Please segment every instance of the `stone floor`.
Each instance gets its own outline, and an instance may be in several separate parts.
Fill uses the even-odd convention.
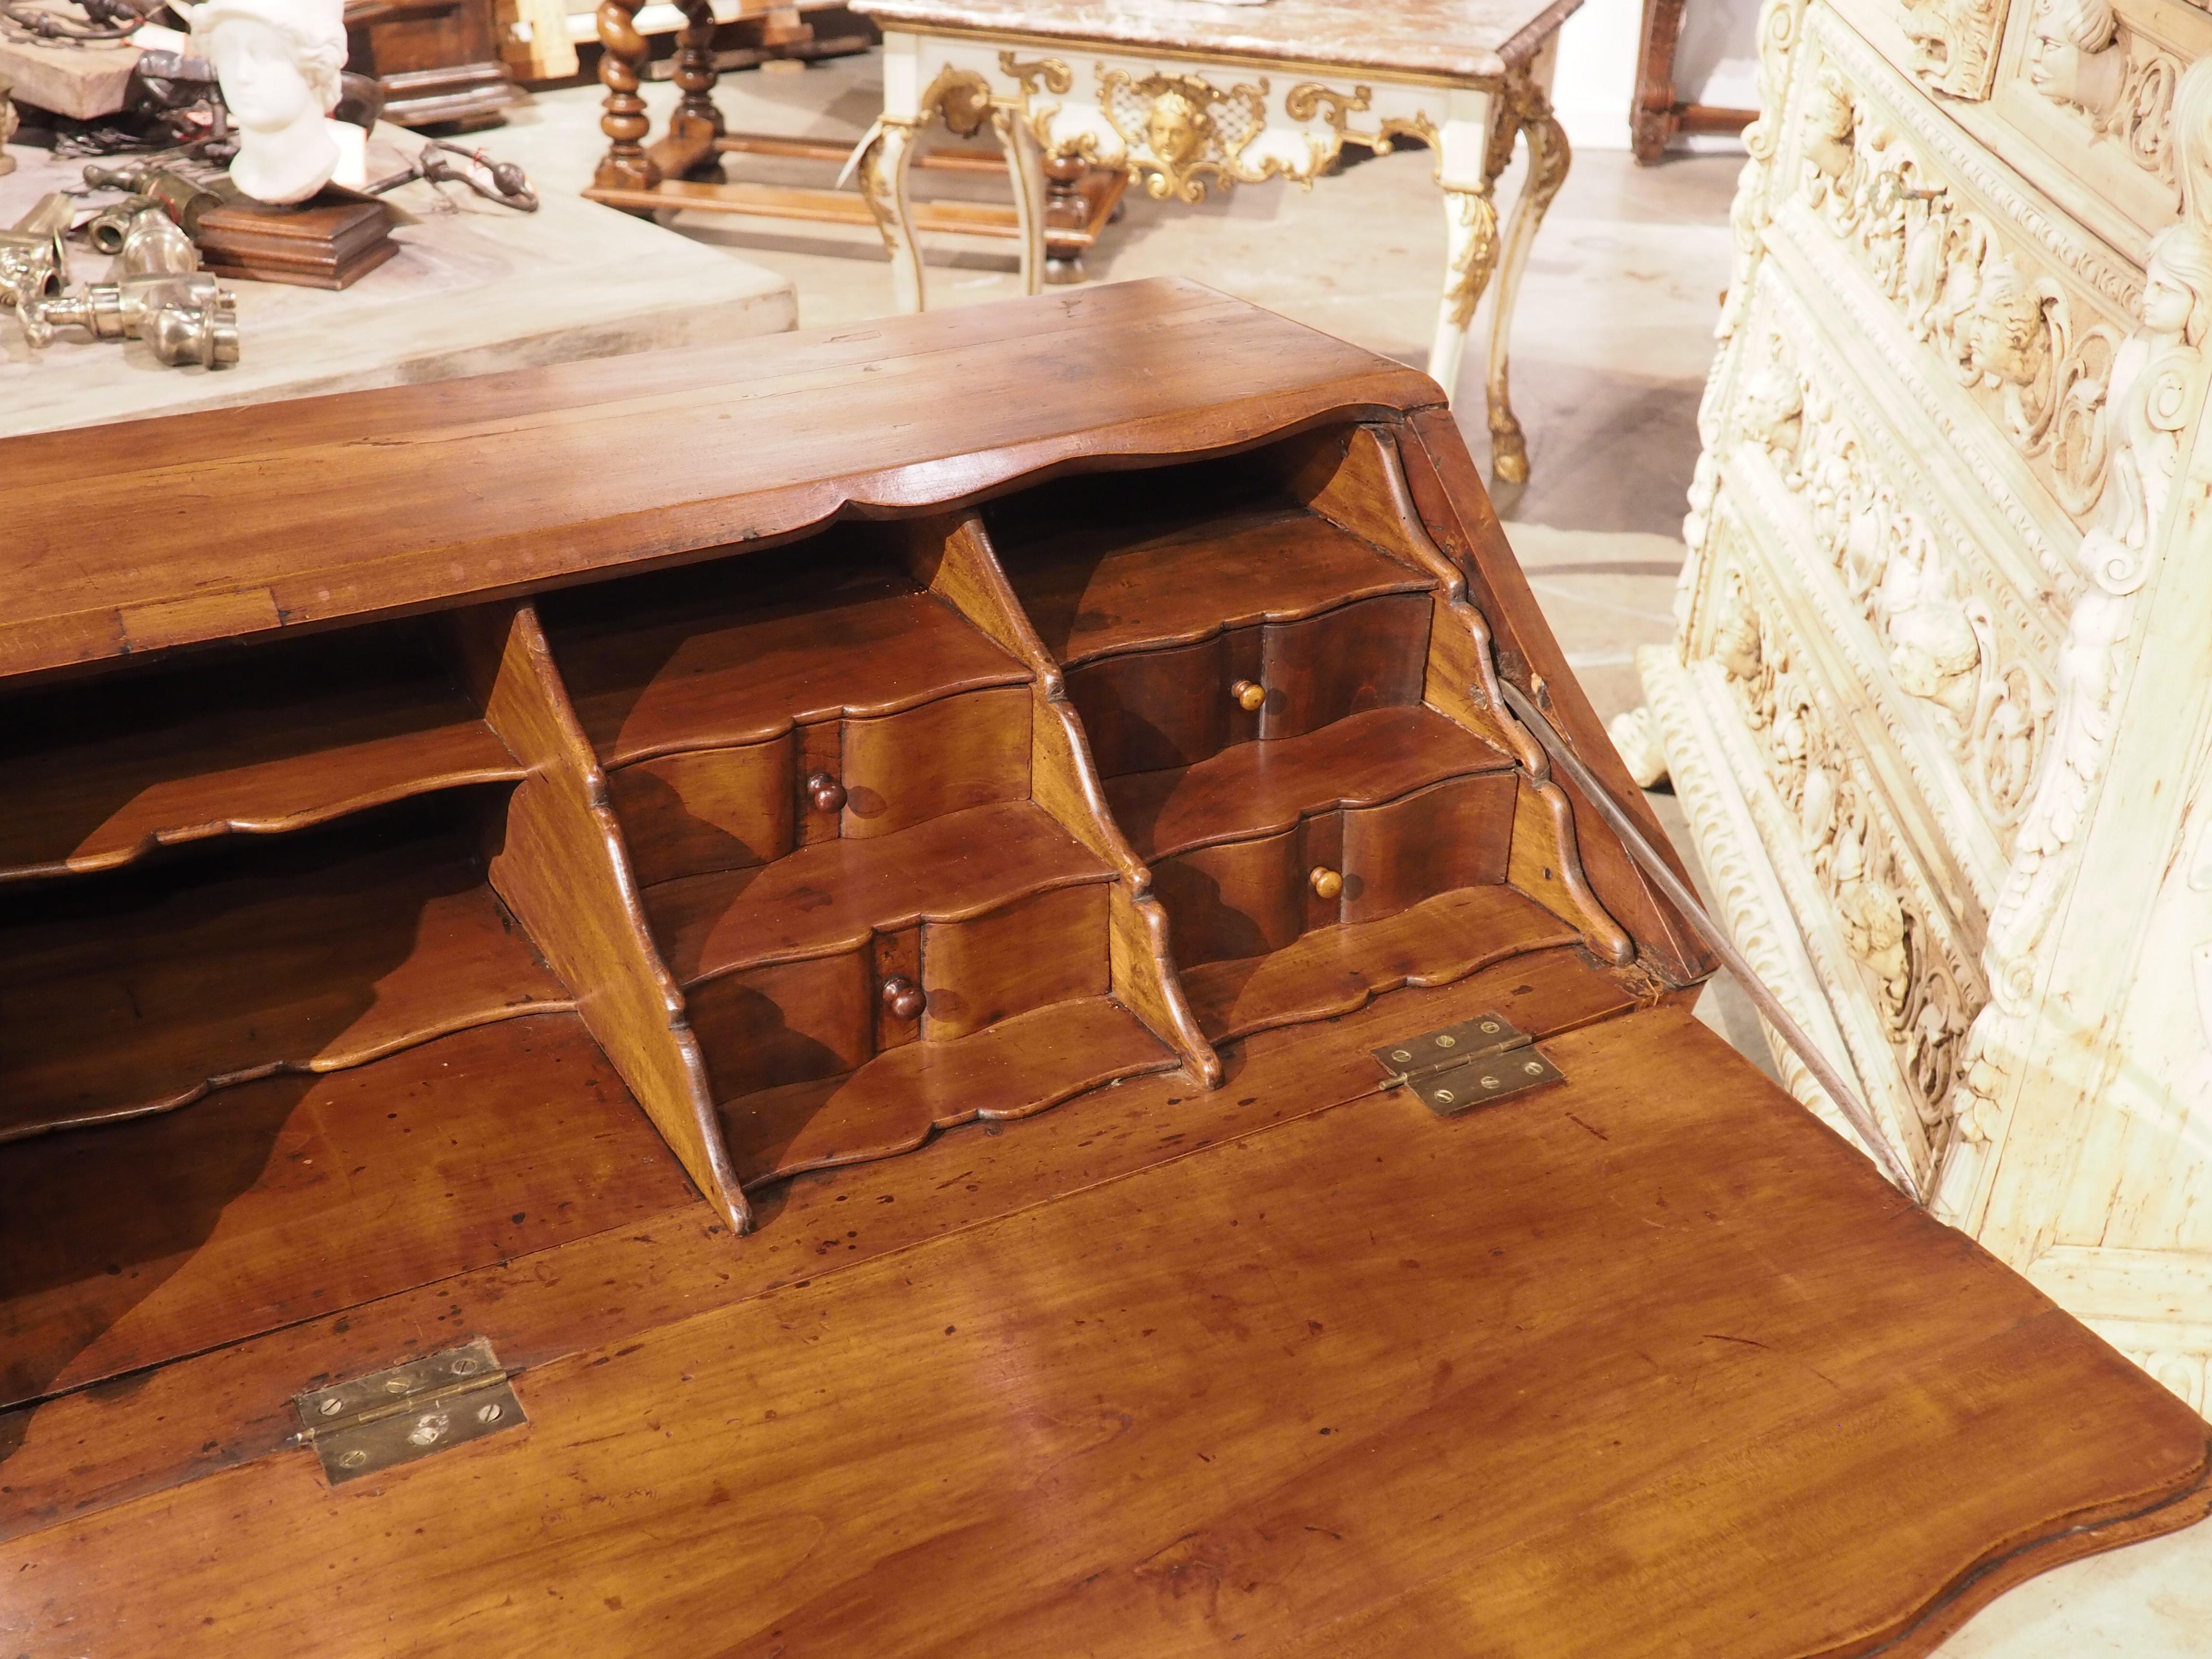
[[[1580,156],[1537,244],[1514,334],[1516,404],[1528,434],[1533,481],[1498,491],[1498,504],[1544,609],[1603,717],[1641,702],[1632,663],[1636,647],[1668,639],[1685,491],[1698,449],[1693,417],[1711,353],[1711,328],[1731,261],[1727,213],[1740,159],[1707,155],[1639,170],[1618,151]],[[1249,187],[1190,208],[1136,197],[1088,264],[1091,281],[1186,274],[1410,363],[1423,363],[1441,276],[1443,225],[1426,155],[1412,151],[1359,161],[1312,188]],[[2004,1595],[1942,1646],[1941,1659],[2173,1659],[2212,1655],[2212,1522],[2174,1536],[2061,1568]],[[688,213],[665,220],[676,230],[788,276],[798,287],[800,327],[827,326],[885,313],[892,304],[887,260],[872,231]],[[856,141],[881,106],[875,61],[855,58],[791,72],[738,75],[725,82],[720,100],[732,130]],[[528,164],[543,191],[580,188],[601,150],[596,88],[549,94],[486,144]],[[932,305],[957,307],[1019,293],[1010,243],[939,237],[927,245]],[[1705,995],[1699,1013],[1771,1072],[1771,1061],[1742,993],[1723,978]],[[1480,355],[1470,353],[1462,419],[1479,459],[1486,453]],[[758,179],[822,185],[830,169],[805,163],[732,162]],[[993,181],[918,172],[917,194],[988,192]],[[1672,796],[1650,797],[1695,868]],[[674,100],[665,82],[646,88],[657,121]]]

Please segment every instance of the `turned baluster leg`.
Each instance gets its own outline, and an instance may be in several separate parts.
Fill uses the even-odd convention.
[[[1079,154],[1062,154],[1042,161],[1041,168],[1047,191],[1044,214],[1048,231],[1060,230],[1064,240],[1049,245],[1042,280],[1054,284],[1079,283],[1085,278],[1082,234],[1090,226],[1091,205],[1081,186],[1092,165]]]
[[[1495,267],[1498,252],[1498,217],[1486,168],[1492,131],[1490,100],[1484,98],[1479,118],[1455,118],[1442,127],[1437,175],[1443,190],[1448,239],[1446,273],[1437,329],[1427,368],[1449,397],[1455,394],[1471,320]]]
[[[688,179],[710,179],[720,176],[720,155],[712,146],[725,131],[724,119],[712,95],[719,80],[712,46],[716,26],[710,0],[680,0],[685,21],[678,32],[673,79],[682,95],[671,119],[665,149],[668,170],[679,171]]]
[[[638,0],[601,0],[596,15],[598,33],[603,50],[598,76],[607,90],[600,126],[611,142],[594,175],[594,185],[599,189],[651,190],[660,182],[660,171],[641,143],[650,129],[644,102],[638,94],[641,68],[648,56],[647,44],[634,26]]]
[[[1571,159],[1567,137],[1541,88],[1529,82],[1514,91],[1515,120],[1528,149],[1528,172],[1507,228],[1498,264],[1498,287],[1492,315],[1486,405],[1495,478],[1518,483],[1529,477],[1524,433],[1510,407],[1509,384],[1510,333],[1520,283],[1534,241],[1547,209],[1565,180]]]

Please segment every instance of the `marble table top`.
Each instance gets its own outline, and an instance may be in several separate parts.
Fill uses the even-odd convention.
[[[1454,82],[1492,80],[1530,58],[1582,0],[1266,0],[1266,3],[1224,3],[1219,0],[854,0],[854,7],[888,29],[961,30],[1164,50],[1204,57],[1230,57],[1311,64]]]
[[[413,220],[394,229],[398,253],[340,292],[227,278],[238,300],[240,362],[218,370],[165,367],[137,341],[96,342],[68,330],[33,354],[11,311],[0,307],[0,436],[697,344],[788,331],[797,325],[796,298],[789,279],[641,219],[582,199],[560,183],[540,179],[541,210],[521,215],[453,189],[448,201],[427,183],[409,184],[389,197]],[[82,186],[83,161],[57,161],[49,152],[12,145],[18,170],[0,178],[0,225],[12,224],[46,191]],[[103,280],[107,261],[72,242],[72,275],[80,283]],[[400,130],[380,126],[375,142],[413,156],[423,141]]]

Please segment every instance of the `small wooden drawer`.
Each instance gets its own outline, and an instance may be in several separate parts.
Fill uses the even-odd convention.
[[[1512,775],[1491,773],[1449,779],[1373,806],[1328,808],[1305,816],[1291,830],[1251,839],[1197,847],[1158,861],[1152,882],[1171,918],[1177,959],[1183,967],[1259,956],[1287,947],[1312,928],[1380,921],[1442,893],[1505,880],[1516,786]]]
[[[620,819],[638,882],[647,885],[676,877],[766,864],[794,850],[800,807],[793,781],[798,746],[794,732],[765,742],[736,747],[690,751],[641,761],[608,773],[609,799]]]
[[[1297,620],[1231,629],[1194,645],[1100,657],[1067,672],[1066,691],[1085,723],[1101,774],[1109,777],[1194,764],[1237,742],[1300,737],[1358,712],[1420,702],[1432,601],[1425,593],[1393,593],[1366,599]],[[1247,709],[1237,695],[1241,687],[1257,688],[1260,706]]]

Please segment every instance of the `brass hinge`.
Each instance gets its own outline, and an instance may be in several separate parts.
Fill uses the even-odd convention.
[[[488,1340],[480,1336],[464,1346],[294,1397],[303,1425],[294,1442],[313,1445],[332,1486],[361,1478],[527,1421],[507,1373],[500,1365]]]
[[[1480,1103],[1566,1079],[1534,1045],[1534,1040],[1495,1012],[1371,1051],[1388,1075],[1385,1087],[1408,1086],[1438,1115],[1453,1115]]]

